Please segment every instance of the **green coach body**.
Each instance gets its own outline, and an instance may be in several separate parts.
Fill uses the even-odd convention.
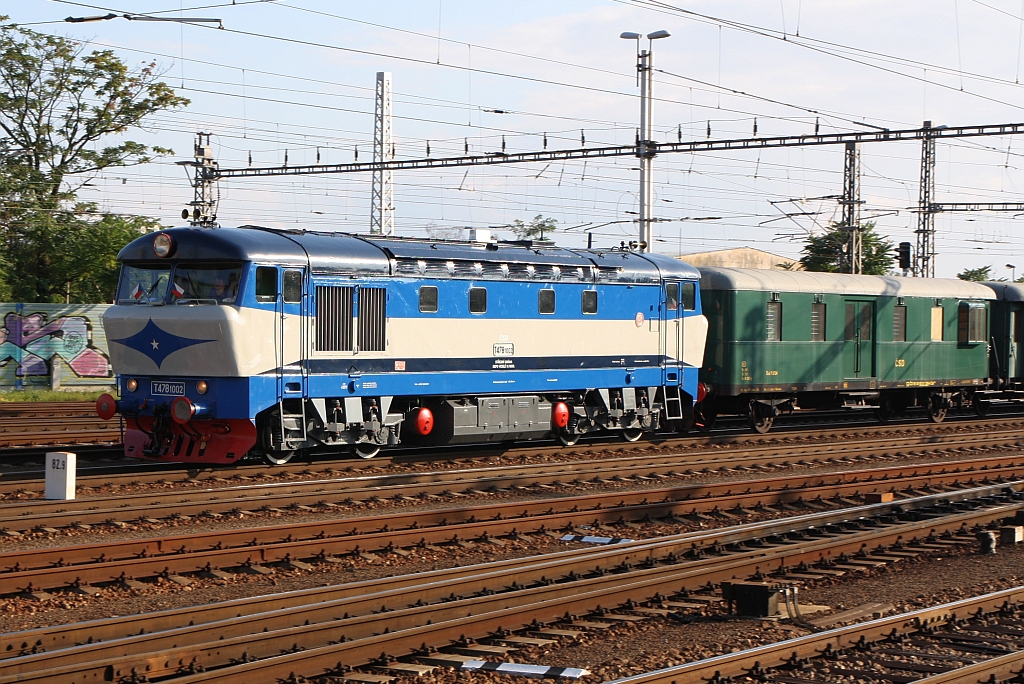
[[[942,407],[966,400],[989,382],[989,300],[996,298],[991,289],[979,284],[956,280],[889,277],[747,269],[701,268],[701,292],[710,332],[701,376],[719,413],[750,414],[753,425],[759,416],[773,417],[780,410],[799,408],[875,407],[887,414],[915,404],[926,405],[933,393]]]

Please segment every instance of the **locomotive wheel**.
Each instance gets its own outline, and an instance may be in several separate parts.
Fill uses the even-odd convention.
[[[759,410],[757,403],[752,403],[748,415],[748,421],[751,428],[759,434],[765,434],[769,432],[773,425],[774,421],[774,416],[768,415]]]
[[[380,445],[364,442],[353,444],[353,453],[358,457],[364,459],[370,459],[378,455],[381,449]]]
[[[575,446],[578,442],[581,435],[574,432],[570,432],[564,428],[559,428],[554,432],[557,439],[563,446],[570,447]]]
[[[270,465],[277,466],[285,465],[296,455],[297,451],[294,450],[290,451],[265,452],[264,456],[265,459]]]
[[[942,398],[937,395],[930,395],[928,402],[927,411],[930,420],[935,423],[941,423],[946,418],[949,409],[942,405]]]
[[[639,428],[627,428],[622,430],[622,434],[624,438],[627,442],[635,442],[639,440],[643,435],[643,430]]]

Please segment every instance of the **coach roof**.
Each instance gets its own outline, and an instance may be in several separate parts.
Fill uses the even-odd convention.
[[[1024,284],[1007,282],[991,281],[987,281],[982,284],[994,292],[998,300],[1003,301],[1019,302],[1024,301]]]
[[[779,292],[802,292],[818,294],[869,295],[971,299],[996,299],[992,289],[978,283],[952,279],[910,278],[883,276],[870,276],[816,272],[750,269],[712,268],[698,268],[702,276],[701,287],[706,290],[766,291]]]

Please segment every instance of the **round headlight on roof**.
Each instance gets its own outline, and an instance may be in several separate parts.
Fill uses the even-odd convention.
[[[171,236],[163,232],[159,232],[154,236],[153,245],[153,252],[157,257],[164,258],[171,256],[174,250],[174,242]]]

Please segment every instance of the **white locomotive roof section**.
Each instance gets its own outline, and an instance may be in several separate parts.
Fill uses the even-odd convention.
[[[982,284],[993,291],[997,300],[1004,301],[1019,302],[1024,301],[1024,284],[1018,283],[995,281],[987,281]]]
[[[701,267],[701,288],[706,290],[769,291],[774,292],[798,292],[825,294],[952,298],[961,299],[996,299],[995,293],[990,288],[978,283],[952,279],[909,278],[886,276],[868,276],[819,272]]]

